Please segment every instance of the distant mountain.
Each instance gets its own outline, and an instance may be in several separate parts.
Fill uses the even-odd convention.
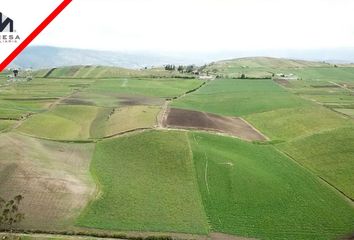
[[[194,63],[195,59],[189,61],[181,57],[173,57],[160,54],[142,52],[130,53],[106,51],[88,50],[80,49],[62,48],[43,46],[35,46],[27,48],[14,60],[10,66],[11,67],[31,68],[35,69],[79,65],[91,65],[114,66],[129,68],[138,68],[156,66],[160,66],[166,64],[190,64]]]
[[[63,48],[44,46],[33,46],[25,49],[13,62],[10,67],[32,68],[36,69],[43,68],[49,68],[66,66],[89,65],[114,66],[129,68],[139,68],[157,66],[161,66],[166,64],[185,65],[192,64],[201,65],[220,60],[231,59],[253,56],[265,56],[278,58],[297,59],[335,63],[337,64],[354,62],[354,49],[350,48],[327,49],[307,50],[259,50],[231,51],[201,52],[181,52],[167,53],[145,52],[125,52],[103,51],[68,48]]]

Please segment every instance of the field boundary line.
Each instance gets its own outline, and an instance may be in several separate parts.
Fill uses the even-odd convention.
[[[200,185],[198,181],[197,171],[196,168],[194,159],[194,155],[191,144],[190,135],[191,133],[192,135],[194,140],[198,146],[199,148],[199,145],[195,137],[193,132],[186,132],[186,136],[190,154],[192,167],[193,176],[195,183],[196,189],[199,199],[200,205],[202,209],[207,225],[207,229],[210,234],[211,227],[211,223],[207,213],[206,209],[204,205],[203,198],[200,189]]]
[[[110,240],[117,239],[125,240],[126,239],[122,238],[102,237],[97,237],[89,235],[72,235],[62,234],[58,234],[52,233],[54,234],[48,233],[25,233],[26,231],[22,232],[24,233],[15,232],[15,233],[4,232],[0,232],[0,234],[5,234],[13,236],[13,235],[23,237],[35,237],[33,238],[42,237],[40,238],[46,237],[58,239],[66,239],[64,240],[71,239],[86,239],[90,240],[95,239],[99,240],[100,239],[106,239]]]
[[[324,134],[329,133],[336,130],[343,129],[354,129],[353,126],[347,125],[349,126],[343,126],[331,128],[321,130],[317,132],[312,132],[302,135],[299,136],[286,141],[287,143],[291,143],[307,138],[312,136]]]
[[[286,152],[279,149],[275,146],[272,147],[278,152],[285,156],[291,160],[296,164],[307,172],[314,176],[315,178],[319,180],[319,182],[323,182],[321,183],[326,186],[330,189],[335,192],[350,204],[353,206],[354,206],[354,199],[345,194],[344,192],[339,189],[319,175],[309,168],[308,168],[296,160],[296,159]]]
[[[336,83],[332,81],[328,81],[328,82],[337,86],[348,91],[353,93],[354,91],[354,90],[348,88],[338,83]]]
[[[162,129],[158,129],[154,128],[157,130],[164,130],[173,131],[192,132],[207,133],[209,134],[232,138],[247,142],[252,143],[252,142],[256,142],[258,141],[252,140],[244,139],[240,137],[220,131],[216,130],[207,129],[195,128],[191,127],[187,128],[188,127],[183,128],[179,128],[175,126],[169,126],[167,127]],[[268,141],[264,141],[265,144]]]
[[[270,138],[264,134],[254,126],[252,126],[254,125],[248,122],[248,121],[241,117],[237,117],[247,125],[252,128],[252,129],[263,137],[264,137],[266,141],[270,141]]]

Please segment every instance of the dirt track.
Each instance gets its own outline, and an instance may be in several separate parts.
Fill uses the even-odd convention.
[[[249,141],[264,141],[268,139],[264,136],[241,118],[225,117],[213,114],[202,112],[172,108],[168,110],[168,115],[166,119],[162,125],[166,127],[192,129],[211,131],[214,131],[223,133],[240,138],[241,139]]]

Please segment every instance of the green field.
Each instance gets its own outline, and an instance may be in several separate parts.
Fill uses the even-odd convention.
[[[352,121],[347,117],[335,113],[323,107],[313,105],[311,106],[282,109],[260,113],[252,114],[246,117],[246,119],[264,132],[269,137],[274,140],[287,140],[306,135],[310,135],[319,132],[347,126],[354,126]]]
[[[56,107],[56,108],[49,112],[36,115],[30,118],[19,127],[18,130],[19,131],[26,134],[50,139],[67,140],[84,140],[90,138],[90,129],[92,121],[96,118],[98,108],[91,106],[60,105]]]
[[[144,96],[156,97],[165,98],[170,98],[182,95],[189,90],[196,88],[203,83],[202,81],[193,79],[171,79],[165,78],[161,79],[143,78],[134,78],[130,79],[126,78],[118,78],[116,79],[101,79],[96,81],[88,90],[88,92],[96,93],[115,94],[125,95]]]
[[[316,134],[285,143],[279,146],[281,150],[282,150],[294,158],[300,163],[328,182],[336,187],[352,199],[354,199],[354,189],[353,185],[354,179],[354,160],[353,156],[354,152],[353,145],[354,147],[354,127],[349,128],[342,128]]]
[[[264,239],[332,239],[352,230],[354,218],[354,208],[341,196],[298,165],[272,147],[249,144],[235,139],[204,134],[191,133],[189,136],[192,146],[199,187],[202,194],[203,202],[213,231]]]
[[[97,144],[91,167],[91,172],[100,188],[100,196],[84,210],[78,221],[79,226],[94,228],[116,230],[155,231],[207,234],[207,221],[197,188],[191,152],[188,143],[186,133],[166,132],[152,132],[129,136],[104,141]]]
[[[92,122],[90,134],[92,138],[99,138],[112,136],[129,131],[138,129],[153,128],[156,124],[157,116],[160,110],[160,107],[154,106],[143,106],[137,105],[135,106],[127,106],[119,108],[107,108],[103,109],[97,114],[96,119]]]
[[[210,82],[209,84],[197,91],[171,104],[176,107],[202,111],[230,116],[240,116],[269,111],[277,109],[302,106],[308,104],[307,102],[284,90],[271,80],[246,80],[223,79]]]

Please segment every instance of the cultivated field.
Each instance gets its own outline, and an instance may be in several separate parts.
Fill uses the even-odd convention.
[[[98,66],[75,66],[35,71],[33,81],[6,82],[8,72],[0,74],[0,197],[8,199],[20,193],[25,197],[20,209],[25,215],[25,220],[13,226],[21,233],[30,230],[43,232],[48,235],[22,235],[22,239],[76,239],[75,233],[88,235],[82,239],[98,237],[126,238],[168,240],[167,235],[177,239],[218,240],[263,239],[339,239],[354,233],[354,118],[354,68],[350,65],[334,65],[323,63],[271,58],[245,58],[212,63],[200,69],[200,74],[210,74],[214,80],[199,79],[197,75],[159,68],[138,70]],[[0,224],[1,229],[10,227]]]
[[[213,114],[194,111],[189,110],[177,109],[172,108],[168,110],[168,115],[164,125],[174,128],[189,129],[204,130],[213,132],[218,132],[222,133],[242,139],[250,141],[265,141],[266,137],[256,130],[241,118],[224,117]]]
[[[94,228],[116,230],[153,231],[206,234],[208,230],[207,221],[197,187],[193,165],[192,154],[188,144],[186,133],[162,132],[146,132],[101,142],[97,145],[91,167],[91,172],[100,186],[100,195],[97,200],[92,202],[83,212],[78,221],[79,226]]]
[[[271,80],[259,80],[249,79],[245,80],[225,79],[220,79],[209,83],[206,86],[195,92],[174,102],[172,106],[180,108],[203,111],[228,116],[242,116],[254,113],[264,112],[284,108],[307,105],[307,102],[287,92]]]
[[[337,237],[342,233],[351,231],[354,214],[352,206],[347,204],[346,200],[306,170],[302,168],[271,146],[256,145],[229,138],[204,134],[191,133],[189,136],[193,150],[194,162],[196,167],[198,182],[203,201],[212,229],[221,232],[243,236],[266,239],[331,239]]]

